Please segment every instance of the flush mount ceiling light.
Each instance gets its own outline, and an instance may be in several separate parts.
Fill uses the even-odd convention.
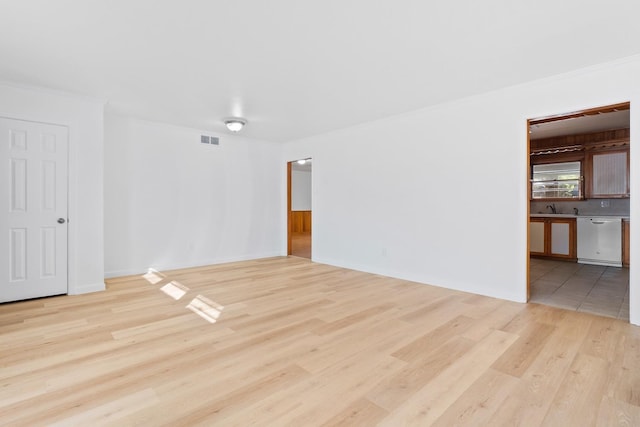
[[[247,124],[247,120],[243,118],[239,117],[230,117],[223,119],[223,121],[228,129],[233,132],[238,132]]]

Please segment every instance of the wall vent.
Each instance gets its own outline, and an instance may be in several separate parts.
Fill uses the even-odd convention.
[[[209,136],[205,135],[201,135],[201,143],[205,144],[218,145],[219,145],[219,138],[217,137]]]

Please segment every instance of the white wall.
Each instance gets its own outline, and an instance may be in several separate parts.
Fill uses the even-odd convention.
[[[107,277],[144,272],[148,268],[169,269],[280,255],[286,229],[280,224],[286,213],[282,207],[284,191],[280,186],[279,162],[281,146],[270,143],[228,135],[220,135],[220,146],[200,144],[200,135],[208,132],[108,114],[105,119],[105,269]]]
[[[312,252],[314,261],[352,268],[522,302],[526,301],[528,196],[527,191],[527,119],[631,100],[631,165],[640,165],[640,123],[640,57],[634,57],[564,75],[461,100],[408,114],[286,144],[282,162],[309,157],[314,159],[313,197],[314,201],[313,244]],[[640,279],[636,273],[640,268],[640,239],[631,239],[631,322],[640,324]],[[631,167],[631,220],[640,224],[640,167]]]
[[[291,195],[292,211],[308,211],[312,210],[312,203],[311,188],[312,184],[311,179],[311,171],[292,170]]]
[[[13,85],[6,83],[0,83],[0,116],[11,118],[63,125],[69,127],[69,170],[68,277],[68,293],[75,294],[105,289],[103,277],[103,107],[103,101],[76,96],[54,91]]]

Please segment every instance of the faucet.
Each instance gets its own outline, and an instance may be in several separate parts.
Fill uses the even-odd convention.
[[[556,214],[557,213],[556,210],[555,204],[550,204],[552,205],[548,205],[545,207],[551,209],[552,214]]]

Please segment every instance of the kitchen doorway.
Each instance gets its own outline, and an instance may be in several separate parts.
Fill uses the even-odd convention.
[[[306,158],[287,163],[287,205],[288,255],[311,259],[312,237],[312,158]]]
[[[630,199],[629,183],[630,171],[629,151],[630,147],[630,102],[528,120],[528,174],[529,214],[527,300],[531,302],[622,319],[629,321],[629,269],[630,225],[629,219]]]

